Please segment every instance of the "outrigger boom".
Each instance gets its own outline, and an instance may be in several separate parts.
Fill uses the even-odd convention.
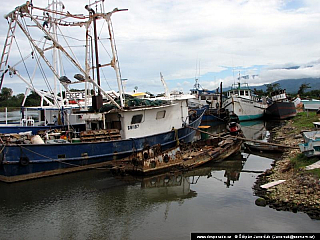
[[[11,48],[15,34],[16,26],[18,25],[36,51],[53,73],[56,79],[60,80],[62,76],[59,70],[57,70],[55,65],[52,65],[45,55],[45,52],[52,49],[60,51],[80,72],[84,77],[84,81],[80,81],[90,83],[97,89],[99,94],[101,93],[119,109],[123,109],[125,98],[123,90],[115,44],[111,21],[111,17],[113,13],[128,10],[115,8],[113,11],[106,13],[97,13],[87,6],[86,6],[90,11],[89,17],[81,14],[72,14],[68,12],[37,7],[27,1],[26,3],[16,8],[5,16],[9,24],[9,28],[1,58],[0,65],[0,72],[1,76],[0,83],[0,90],[3,83],[4,75],[9,71],[13,73],[17,73],[17,69],[8,66],[8,61]],[[87,35],[86,38],[86,49],[89,49],[89,27],[93,21],[94,26],[97,19],[103,19],[107,22],[110,38],[111,48],[113,56],[109,64],[99,64],[98,54],[96,50],[95,54],[96,58],[96,66],[89,67],[89,54],[86,55],[86,60],[85,69],[81,66],[72,55],[58,42],[54,32],[50,32],[46,29],[46,25],[49,22],[61,26],[85,26]],[[103,67],[108,66],[113,67],[116,73],[120,99],[120,106],[114,99],[114,98],[101,88],[100,83],[99,68]],[[45,42],[50,41],[52,42],[52,47],[41,49],[34,38],[33,39],[28,30],[21,20],[24,16],[28,18],[45,34]],[[89,72],[95,67],[97,71],[96,81],[90,77]],[[43,11],[44,15],[33,15],[33,9]],[[62,83],[62,85],[69,94],[68,86],[71,82],[69,83]],[[77,19],[77,21],[66,21],[67,18]],[[97,37],[95,33],[95,42],[97,42]],[[57,97],[55,97],[55,103],[57,103]],[[47,14],[52,12],[53,16]],[[57,96],[56,91],[53,96]],[[44,20],[43,24],[39,23]],[[78,83],[79,81],[75,81],[74,83]],[[95,49],[97,50],[97,43]],[[102,1],[96,1],[97,3]],[[40,93],[40,91],[35,92]]]

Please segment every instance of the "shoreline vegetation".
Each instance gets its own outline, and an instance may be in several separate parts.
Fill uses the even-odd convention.
[[[268,206],[277,210],[297,212],[304,212],[308,214],[310,218],[320,220],[320,169],[306,170],[305,167],[319,161],[319,158],[307,158],[301,153],[299,149],[289,149],[282,155],[281,159],[273,161],[272,168],[267,170],[258,177],[253,188],[256,196],[260,197],[256,201],[256,205],[261,206]],[[273,130],[272,142],[280,142],[280,141],[286,145],[295,146],[304,141],[301,134],[304,131],[311,131],[315,129],[312,122],[319,121],[319,116],[314,112],[299,112],[297,116],[290,120],[287,120],[285,125]],[[267,189],[261,188],[261,185],[272,182],[280,180],[286,180],[282,183]]]

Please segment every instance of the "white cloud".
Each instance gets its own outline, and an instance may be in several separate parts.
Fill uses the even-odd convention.
[[[163,92],[159,74],[161,71],[171,88],[177,89],[183,87],[184,91],[196,73],[196,62],[200,61],[201,84],[213,89],[219,86],[221,80],[225,86],[234,82],[232,73],[227,76],[220,76],[222,71],[227,67],[231,68],[241,66],[247,70],[245,74],[258,73],[260,78],[255,78],[254,82],[261,84],[281,79],[305,77],[310,76],[319,77],[319,67],[306,67],[298,69],[271,69],[266,68],[262,71],[254,69],[256,65],[265,66],[272,66],[289,63],[293,65],[302,65],[319,59],[320,40],[319,42],[320,30],[318,24],[320,20],[320,4],[318,0],[306,0],[302,1],[290,0],[217,0],[213,1],[193,0],[160,0],[140,1],[109,0],[104,2],[106,10],[110,11],[116,7],[130,10],[114,14],[113,23],[122,74],[123,78],[129,78],[125,86],[128,90],[138,85],[141,91]],[[65,1],[66,10],[72,13],[88,14],[84,7],[87,1],[69,1]],[[0,11],[0,15],[7,13],[24,2],[16,0],[3,2]],[[6,30],[5,19],[0,21],[0,44],[4,41]],[[34,0],[33,5],[45,7],[47,0]],[[212,79],[207,79],[203,77],[211,73]],[[113,78],[108,75],[108,79]]]

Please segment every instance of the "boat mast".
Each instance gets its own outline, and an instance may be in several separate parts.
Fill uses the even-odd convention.
[[[120,99],[120,105],[122,109],[124,106],[125,97],[123,93],[123,88],[120,71],[118,63],[118,59],[116,49],[115,42],[112,25],[111,19],[111,15],[116,12],[122,11],[126,11],[129,9],[121,9],[115,8],[113,11],[108,13],[103,16],[107,22],[108,26],[109,34],[110,38],[111,48],[113,56],[113,58],[111,62],[111,65],[114,69],[116,73],[117,82],[119,91]]]
[[[46,8],[37,7],[27,2],[26,4],[19,6],[5,16],[9,23],[9,30],[7,36],[7,40],[1,57],[0,68],[0,87],[4,76],[9,70],[15,74],[19,72],[14,68],[7,66],[9,51],[13,41],[16,25],[19,27],[31,44],[33,51],[28,57],[33,56],[33,52],[37,52],[39,56],[49,68],[54,75],[54,79],[61,81],[62,68],[57,67],[62,64],[60,53],[62,53],[70,62],[74,66],[85,76],[85,84],[92,84],[97,90],[100,95],[100,99],[95,99],[102,103],[98,100],[102,99],[102,95],[106,96],[116,107],[120,109],[124,107],[123,91],[118,63],[116,55],[116,51],[110,18],[112,13],[123,10],[114,9],[111,13],[96,13],[88,7],[91,19],[81,14],[74,15],[64,11],[64,5],[56,0],[53,0],[53,3]],[[89,57],[89,41],[90,43],[89,29],[92,19],[95,20],[103,18],[108,22],[112,51],[114,56],[109,64],[101,65],[99,63],[98,51],[96,51],[96,63],[99,84],[90,78],[89,71],[93,68],[90,68],[88,59]],[[58,41],[57,33],[59,25],[64,26],[86,26],[87,33],[86,46],[86,65],[84,70],[72,55],[74,52],[69,53]],[[115,97],[103,90],[100,85],[100,80],[99,67],[111,66],[116,70],[121,102],[121,106],[115,101]],[[28,25],[23,24],[24,22],[24,18],[28,18],[34,23],[33,27],[37,27],[44,34],[44,38],[52,42],[51,46],[46,48],[42,48],[38,45],[38,41],[33,38],[29,32]],[[57,94],[58,91],[55,83],[53,96],[55,94],[56,99],[52,98],[55,105],[60,105],[62,99]],[[52,62],[46,57],[45,52],[51,50],[56,50],[57,53],[52,53]],[[33,15],[33,10],[38,10],[43,12],[45,14],[39,15]],[[68,86],[72,83],[61,83],[68,93],[69,91]],[[95,40],[96,50],[98,46],[97,40],[98,41],[97,33],[95,30]],[[66,18],[74,18],[78,21],[67,21]],[[57,28],[51,29],[54,24]],[[29,84],[28,84],[28,87],[35,88]],[[23,81],[27,81],[21,77],[20,77]],[[86,91],[86,94],[90,95],[90,93]],[[60,88],[60,94],[62,91]],[[98,2],[97,0],[94,4]]]
[[[122,82],[119,67],[115,42],[112,25],[111,20],[111,15],[116,12],[122,11],[126,11],[128,9],[119,9],[115,8],[112,12],[109,12],[105,14],[104,13],[100,14],[95,12],[89,5],[86,5],[84,9],[88,10],[93,20],[94,35],[95,51],[96,70],[97,76],[97,82],[99,87],[100,85],[100,67],[109,66],[113,67],[116,73],[116,75],[118,87],[120,99],[120,104],[121,108],[124,108],[124,100],[125,100]],[[102,17],[106,20],[108,27],[109,34],[112,53],[112,59],[110,63],[108,64],[100,65],[99,61],[98,52],[98,39],[96,27],[96,21],[99,17]],[[99,97],[100,91],[100,90],[99,90],[98,95]]]
[[[87,5],[86,4],[85,9],[88,10],[93,21],[93,28],[94,36],[95,54],[95,61],[96,67],[97,83],[100,87],[101,86],[100,75],[100,69],[99,58],[98,41],[97,30],[96,23],[97,17],[95,11]],[[101,95],[100,89],[98,89],[98,95]]]
[[[62,94],[62,90],[61,85],[59,80],[55,74],[53,74],[54,80],[54,87],[53,91],[54,97],[54,104],[58,107],[60,107],[64,105],[64,101],[62,101],[58,102],[57,93],[58,95],[58,85],[60,86],[59,88],[60,96],[64,96]],[[58,17],[57,12],[62,12],[64,8],[63,4],[54,0],[53,1],[48,7],[48,10],[51,10],[52,15],[52,19],[58,20]],[[53,48],[53,67],[56,71],[59,76],[61,75],[61,70],[62,68],[60,58],[57,57],[59,53],[56,48]],[[47,18],[48,24],[50,24],[52,28],[52,36],[55,41],[58,42],[58,32],[57,34],[58,27],[56,21],[50,21],[50,16],[48,12],[46,12]],[[61,6],[61,10],[57,9],[59,4]]]

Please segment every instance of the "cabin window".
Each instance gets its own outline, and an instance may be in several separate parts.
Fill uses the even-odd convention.
[[[245,95],[248,96],[249,96],[249,91],[245,91]]]
[[[240,90],[240,96],[244,96],[244,91],[242,90]]]
[[[131,124],[135,124],[143,122],[142,121],[143,114],[138,114],[140,115],[135,115],[132,117]]]
[[[156,119],[160,119],[165,118],[166,111],[164,110],[162,111],[158,111],[156,115]]]
[[[201,96],[201,100],[206,100],[206,96]]]
[[[213,96],[213,100],[218,100],[218,97],[217,96]]]

